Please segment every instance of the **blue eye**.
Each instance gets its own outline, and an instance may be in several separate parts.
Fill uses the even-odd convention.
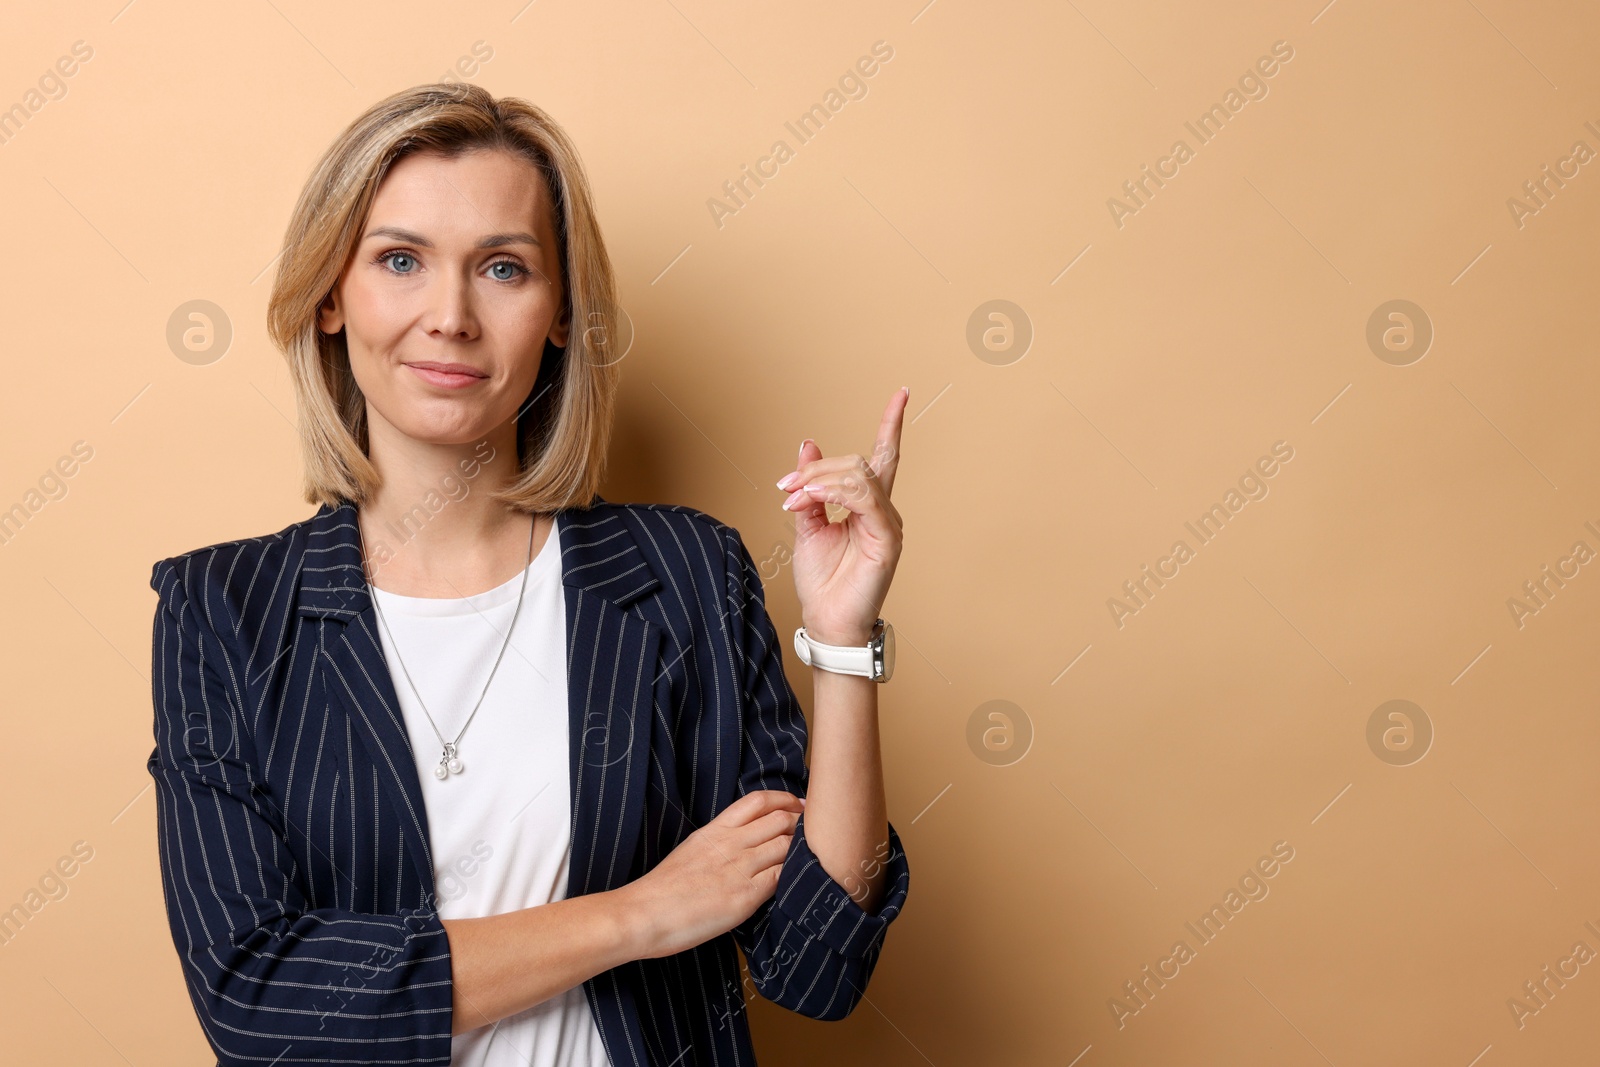
[[[413,254],[400,250],[391,250],[376,257],[376,262],[383,265],[390,272],[403,275],[415,272],[417,261]],[[512,260],[500,260],[490,265],[491,276],[496,280],[504,282],[513,281],[522,276],[534,273]]]
[[[415,260],[409,253],[401,251],[392,251],[379,256],[378,261],[394,272],[403,274],[412,272],[410,268],[400,269],[393,265],[395,261],[408,261],[414,268]]]

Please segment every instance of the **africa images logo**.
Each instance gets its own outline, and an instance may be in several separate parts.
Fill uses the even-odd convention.
[[[1139,576],[1123,582],[1123,594],[1107,598],[1106,605],[1116,629],[1124,628],[1126,620],[1146,608],[1160,589],[1181,573],[1181,568],[1197,557],[1198,549],[1211,543],[1248,503],[1265,499],[1270,491],[1268,480],[1278,473],[1295,455],[1293,447],[1286,441],[1280,440],[1274,443],[1269,454],[1262,456],[1237,479],[1237,488],[1230,487],[1221,498],[1192,521],[1185,522],[1185,528],[1197,542],[1193,547],[1184,538],[1177,539],[1168,554],[1156,559],[1153,570],[1150,564],[1143,564]]]
[[[1106,202],[1111,221],[1122,230],[1125,217],[1137,214],[1166,182],[1180,175],[1182,166],[1195,158],[1198,147],[1208,144],[1252,101],[1264,100],[1270,92],[1269,82],[1295,55],[1293,47],[1284,39],[1272,44],[1271,53],[1261,56],[1224,93],[1220,100],[1192,121],[1185,121],[1184,128],[1196,139],[1193,147],[1182,137],[1173,142],[1168,154],[1156,159],[1153,169],[1150,164],[1141,165],[1140,175],[1123,183],[1122,190],[1126,200],[1113,195]]]
[[[784,126],[799,147],[808,144],[850,102],[863,100],[869,92],[867,81],[895,56],[894,49],[887,41],[879,40],[873,43],[869,55],[863,55],[837,79],[836,87],[830,87],[819,101]],[[725,199],[714,196],[707,199],[706,204],[715,227],[720,230],[728,217],[738,214],[767,182],[777,177],[782,166],[797,157],[796,148],[782,138],[774,141],[767,153],[755,160],[754,165],[742,164],[740,176],[724,182],[722,188]]]

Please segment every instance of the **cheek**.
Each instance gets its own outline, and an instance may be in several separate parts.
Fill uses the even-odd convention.
[[[387,340],[403,332],[412,315],[409,305],[412,296],[399,287],[353,284],[346,287],[346,325],[359,334],[368,347],[382,348]]]
[[[478,311],[479,321],[485,339],[493,349],[509,359],[527,360],[536,359],[542,354],[546,338],[560,315],[557,303],[545,292],[525,294],[516,299],[487,299],[480,303]]]

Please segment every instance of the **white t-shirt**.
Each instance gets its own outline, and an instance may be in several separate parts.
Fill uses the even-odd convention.
[[[522,574],[495,588],[468,598],[416,598],[374,589],[383,617],[378,629],[411,742],[424,799],[435,868],[439,912],[442,918],[484,917],[552,902],[565,896],[570,858],[571,817],[565,608],[558,520],[529,568],[522,607],[493,681],[457,746],[463,769],[441,780],[434,776],[443,748],[438,737],[456,738],[484,687],[516,606]],[[523,1012],[453,1037],[451,1064],[457,1067],[610,1067],[581,985]],[[439,732],[418,705],[414,682]]]

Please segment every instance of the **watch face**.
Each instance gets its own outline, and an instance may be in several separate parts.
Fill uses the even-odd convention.
[[[883,670],[883,680],[887,681],[892,673],[895,659],[895,646],[894,631],[892,625],[885,623],[883,634],[882,650]]]

